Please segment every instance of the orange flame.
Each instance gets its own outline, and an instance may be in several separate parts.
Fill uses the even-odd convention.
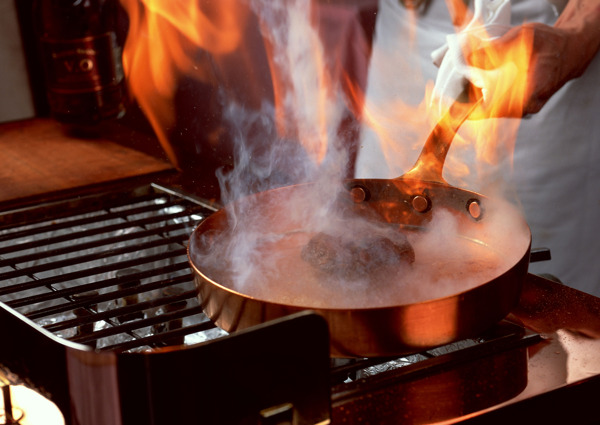
[[[469,34],[463,52],[473,71],[471,76],[476,85],[486,88],[483,92],[484,100],[471,113],[468,120],[460,126],[452,142],[452,154],[444,159],[444,174],[450,174],[453,184],[461,185],[468,181],[477,181],[477,175],[489,174],[491,166],[504,167],[503,161],[508,161],[507,166],[512,167],[512,156],[519,123],[518,119],[489,119],[501,117],[521,117],[528,89],[528,71],[532,55],[532,40],[530,32],[523,32],[519,38],[511,38],[512,42],[499,44],[485,33]],[[421,152],[417,168],[426,169],[439,165],[428,163],[424,150],[424,143],[436,123],[449,119],[445,126],[455,127],[455,119],[451,117],[440,117],[437,108],[431,108],[428,100],[432,98],[433,82],[427,82],[423,100],[419,105],[408,104],[397,98],[389,102],[373,103],[367,98],[362,117],[368,128],[376,133],[387,163],[394,169],[410,170],[410,174],[422,174],[412,167],[417,164],[417,158]],[[406,63],[406,69],[394,70],[395,75],[405,75],[414,70]],[[457,119],[469,105],[457,109]],[[394,58],[394,66],[399,67],[399,58]],[[384,71],[377,74],[385,77],[391,74]],[[448,0],[453,5],[457,5],[453,0]],[[472,96],[469,103],[476,101]],[[437,180],[435,172],[432,179]],[[396,113],[389,114],[390,109]],[[467,12],[459,10],[463,15]],[[399,127],[402,131],[399,137]],[[432,173],[422,172],[427,175]]]
[[[246,61],[253,61],[253,52],[248,49],[245,33],[251,13],[256,13],[262,33],[271,81],[268,90],[273,96],[277,133],[282,137],[298,140],[315,163],[322,162],[335,135],[330,122],[340,118],[336,108],[343,90],[349,98],[346,107],[361,117],[367,128],[378,134],[389,163],[401,161],[401,169],[410,169],[438,117],[428,106],[431,88],[429,83],[422,103],[418,105],[407,104],[398,99],[382,107],[396,112],[391,118],[366,100],[362,89],[336,64],[330,64],[329,51],[323,46],[322,21],[331,5],[299,0],[281,4],[264,0],[260,5],[272,7],[286,28],[288,40],[281,44],[280,35],[272,32],[271,22],[259,12],[252,11],[248,3],[237,0],[202,1],[194,0],[165,1],[161,0],[121,0],[130,20],[129,34],[124,51],[124,67],[132,93],[151,123],[171,161],[178,166],[177,154],[169,144],[168,134],[176,123],[173,97],[180,77],[191,77],[215,86],[223,83],[227,73],[219,69],[233,52],[241,52]],[[499,50],[494,42],[472,36],[466,46],[465,55],[471,62],[478,85],[486,86],[485,103],[472,114],[472,118],[518,115],[527,91],[527,71],[531,53],[531,39],[525,31],[524,36]],[[504,120],[470,120],[462,126],[452,143],[453,151],[475,150],[480,167],[500,162],[508,149],[512,152],[518,123]],[[473,166],[450,154],[444,165],[455,177],[468,176]],[[469,13],[462,1],[446,0],[456,20],[464,21]],[[389,131],[394,121],[403,121],[403,141]],[[416,32],[413,24],[400,42],[414,45]],[[416,71],[408,62],[405,70],[395,69],[386,76]],[[307,68],[297,69],[294,56],[306,58]],[[410,141],[411,152],[405,152],[406,139]],[[254,87],[261,95],[265,88]],[[337,9],[333,15],[338,16],[342,9]],[[351,42],[341,38],[337,43]],[[247,72],[249,80],[256,77]]]
[[[452,22],[455,27],[461,27],[466,21],[466,19],[470,13],[467,4],[464,0],[445,0],[452,19]]]
[[[339,76],[333,76],[317,29],[318,12],[313,9],[310,1],[296,0],[283,3],[263,1],[247,2],[236,0],[203,1],[193,0],[166,1],[161,0],[121,0],[130,20],[130,28],[124,51],[124,68],[132,93],[151,123],[171,161],[177,165],[177,154],[168,142],[168,131],[177,123],[172,101],[178,82],[182,76],[191,77],[214,86],[230,86],[233,79],[248,78],[244,90],[255,90],[253,99],[259,99],[272,92],[278,133],[283,138],[297,139],[315,163],[321,163],[335,133],[331,131],[332,122],[339,118],[335,114]],[[271,79],[271,87],[263,87],[261,82],[249,81],[258,77],[250,71],[231,71],[232,67],[244,68],[227,56],[234,53],[248,63],[258,56],[246,39],[246,28],[251,19],[257,19],[261,30],[265,50]],[[299,58],[305,68],[297,70]],[[275,15],[277,28],[269,20]],[[286,31],[282,41],[281,28]],[[202,56],[199,50],[209,54]]]
[[[528,32],[523,32],[509,44],[498,44],[493,40],[484,40],[471,38],[465,50],[465,55],[472,66],[476,70],[474,78],[479,86],[484,87],[483,93],[484,99],[480,107],[473,112],[472,116],[473,120],[466,126],[470,139],[474,140],[477,157],[480,163],[484,167],[490,164],[495,165],[508,157],[511,161],[520,121],[507,119],[484,119],[498,117],[521,117],[529,87],[528,72],[532,55],[532,34]]]
[[[168,141],[167,130],[176,122],[172,102],[178,79],[184,75],[193,77],[201,81],[210,82],[215,79],[208,64],[199,64],[198,48],[217,55],[224,55],[236,49],[240,42],[245,17],[243,8],[237,7],[236,0],[220,0],[216,2],[200,2],[194,0],[165,1],[161,0],[120,0],[128,15],[130,23],[128,36],[123,53],[124,70],[128,78],[130,90],[151,123],[170,160],[178,166],[178,160]]]

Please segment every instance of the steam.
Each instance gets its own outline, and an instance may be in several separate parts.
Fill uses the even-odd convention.
[[[312,22],[310,0],[297,0],[282,2],[275,2],[267,0],[248,0],[250,8],[258,15],[262,35],[267,44],[275,94],[275,105],[264,101],[259,111],[246,109],[240,104],[229,102],[224,111],[224,119],[233,130],[234,154],[235,166],[233,170],[219,173],[222,196],[226,203],[243,196],[276,187],[310,181],[317,181],[325,196],[336,190],[347,167],[348,157],[339,130],[347,103],[339,88],[332,83],[325,68],[324,51],[319,35]]]
[[[336,135],[331,131],[337,129],[342,115],[342,102],[326,70],[323,44],[311,18],[311,0],[296,0],[281,2],[275,2],[268,0],[250,0],[250,7],[257,15],[261,24],[262,34],[270,51],[269,56],[275,91],[275,100],[277,107],[277,119],[280,133],[285,136],[296,136],[302,143],[310,157],[317,162],[321,162],[327,153],[329,143]]]
[[[250,0],[249,5],[258,17],[262,34],[268,45],[270,66],[275,90],[275,105],[264,101],[259,110],[250,109],[229,99],[223,110],[223,118],[233,134],[234,154],[234,167],[229,170],[219,170],[218,174],[223,202],[228,206],[228,230],[220,234],[206,234],[198,245],[199,256],[196,260],[210,271],[226,270],[232,286],[243,292],[258,275],[265,279],[277,271],[288,257],[296,259],[285,246],[291,241],[308,241],[309,234],[331,226],[332,222],[339,221],[334,206],[334,200],[342,188],[341,182],[348,165],[348,155],[339,129],[347,107],[341,91],[333,85],[324,67],[324,50],[311,18],[309,0],[278,2],[266,0]],[[311,181],[310,187],[305,190],[288,191],[291,196],[270,198],[256,197],[251,195],[280,187],[299,184]]]
[[[347,145],[339,131],[342,119],[347,111],[347,102],[339,87],[332,82],[325,65],[324,50],[321,40],[311,16],[311,0],[295,0],[283,2],[275,2],[268,0],[247,0],[250,7],[258,17],[262,35],[266,43],[275,94],[275,103],[263,102],[259,111],[246,109],[241,105],[231,101],[225,108],[223,118],[233,130],[235,166],[233,170],[219,173],[222,196],[226,203],[250,194],[282,186],[306,182],[317,182],[318,192],[313,193],[307,208],[325,204],[340,188],[340,182],[348,166]]]
[[[408,226],[391,225],[354,216],[324,220],[297,208],[303,201],[311,201],[312,184],[293,190],[294,202],[288,202],[290,190],[273,191],[267,196],[245,198],[243,204],[250,208],[262,209],[263,214],[245,214],[235,218],[238,226],[219,233],[205,233],[193,243],[192,251],[199,254],[195,260],[205,275],[231,289],[258,299],[310,308],[370,308],[410,304],[457,294],[490,281],[508,270],[521,259],[529,242],[527,229],[517,210],[500,201],[490,201],[486,206],[486,222],[464,227],[464,220],[453,211],[441,208],[435,210],[433,219],[425,226],[413,229]],[[415,251],[415,264],[401,262],[389,269],[374,270],[368,274],[353,273],[355,264],[348,263],[348,273],[329,275],[301,260],[301,250],[321,227],[329,234],[355,241],[375,234],[394,239],[401,231],[407,236]],[[507,228],[512,230],[510,237],[506,236]]]

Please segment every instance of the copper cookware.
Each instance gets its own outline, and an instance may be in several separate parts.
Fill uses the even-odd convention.
[[[471,111],[456,103],[436,126],[424,146],[417,162],[411,171],[395,179],[355,179],[345,182],[346,193],[337,201],[354,214],[414,231],[427,231],[433,212],[441,208],[452,211],[458,222],[459,232],[455,242],[472,244],[484,251],[497,251],[500,256],[508,255],[511,259],[508,265],[490,277],[480,277],[476,285],[453,294],[417,302],[399,303],[392,305],[372,305],[366,295],[364,305],[344,308],[305,304],[298,305],[281,300],[256,297],[233,289],[227,281],[221,279],[198,260],[197,251],[209,249],[214,235],[232,231],[229,227],[229,217],[239,206],[258,205],[270,211],[264,219],[264,226],[271,226],[269,217],[277,215],[277,206],[290,196],[311,192],[315,188],[310,184],[290,186],[255,194],[232,203],[206,219],[196,228],[191,237],[188,252],[201,303],[206,314],[226,331],[234,331],[307,309],[314,310],[326,319],[330,328],[331,355],[342,357],[361,357],[402,355],[477,335],[504,318],[517,303],[529,263],[531,237],[529,228],[514,206],[503,204],[506,214],[517,217],[515,225],[508,231],[488,233],[484,229],[488,217],[495,207],[496,202],[480,194],[451,186],[442,177],[442,169],[446,154],[458,128]],[[292,230],[297,224],[289,222],[289,230],[285,224],[279,230],[284,233]],[[500,247],[510,245],[510,252]]]

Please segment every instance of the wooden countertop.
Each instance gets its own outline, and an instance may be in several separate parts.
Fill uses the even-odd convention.
[[[71,193],[83,187],[159,173],[174,169],[168,162],[102,137],[86,139],[68,135],[59,123],[47,118],[37,118],[29,120],[0,124],[0,207],[4,205],[26,204],[29,200],[54,197],[64,193]]]

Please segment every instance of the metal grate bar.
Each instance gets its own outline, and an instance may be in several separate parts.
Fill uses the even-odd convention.
[[[105,338],[147,327],[175,319],[202,313],[202,306],[195,306],[171,313],[165,313],[158,316],[127,322],[117,326],[110,327],[100,330],[95,331],[89,334],[70,338],[71,341],[85,344],[103,338]]]
[[[132,204],[132,202],[139,203],[168,198],[163,194],[151,193],[146,195],[133,197],[129,196],[122,196],[116,200],[109,200],[110,204],[109,207],[103,207],[97,203],[85,207],[80,205],[75,206],[73,212],[69,212],[67,208],[63,208],[59,214],[41,214],[36,218],[29,217],[26,222],[28,228],[18,231],[14,231],[4,234],[0,234],[0,241],[26,237],[54,230],[68,229],[76,226],[88,224],[98,221],[96,216],[91,217],[75,218],[87,213],[91,213],[100,212],[104,218],[111,208],[117,208]],[[62,221],[54,222],[33,228],[33,225],[50,221],[59,219]],[[24,225],[23,223],[14,227],[20,227]],[[8,226],[2,226],[1,229]]]
[[[173,302],[189,299],[196,299],[196,290],[182,292],[179,296],[163,297],[152,300],[139,302],[135,305],[131,305],[108,310],[101,312],[96,312],[92,315],[51,324],[43,327],[49,331],[55,332],[67,329],[79,325],[108,319],[122,316],[160,306]],[[113,300],[135,293],[142,293],[142,290],[137,292],[129,291],[115,291],[94,297],[93,301],[85,300],[82,302],[72,302],[61,305],[68,308],[58,312],[68,311],[76,308],[81,308],[87,306],[92,302],[97,303]],[[143,292],[147,292],[168,287],[179,283],[190,282],[189,275],[167,281],[160,281],[143,285],[144,290]]]
[[[44,258],[52,257],[69,254],[74,252],[83,251],[98,247],[140,238],[144,238],[149,236],[156,235],[156,229],[145,230],[127,233],[118,236],[108,237],[88,242],[73,244],[60,248],[53,249],[45,251],[41,251],[30,254],[0,260],[0,267],[13,265],[38,260]],[[178,223],[164,226],[160,228],[161,233],[165,233],[189,228],[190,225],[187,221],[186,223]]]
[[[115,344],[106,347],[102,347],[99,351],[124,351],[143,346],[154,346],[164,341],[180,335],[190,335],[190,334],[202,332],[216,328],[216,326],[211,321],[207,320],[207,321],[186,327],[175,331],[171,331],[161,334],[156,334],[143,337],[133,340]]]
[[[117,248],[113,248],[63,260],[55,261],[51,263],[43,264],[15,270],[0,274],[0,279],[13,279],[22,276],[32,276],[38,273],[42,272],[75,265],[79,265],[124,254],[145,250],[169,244],[181,244],[190,237],[184,234],[157,240],[150,241],[143,243]]]
[[[163,199],[165,203],[157,203],[157,202],[141,206],[124,209],[117,209],[117,207],[110,207],[109,210],[111,214],[115,216],[126,217],[145,213],[150,212],[158,211],[176,206],[181,206],[184,204],[184,200],[180,199],[170,199],[164,196],[159,196],[151,200],[156,201],[159,199]]]
[[[168,215],[164,214],[142,219],[128,221],[82,231],[69,233],[42,239],[38,239],[33,241],[15,245],[9,248],[4,248],[0,253],[1,254],[29,249],[34,249],[40,246],[56,244],[114,232],[134,227],[138,227],[145,228],[145,226],[162,222],[170,219],[187,217],[192,213],[196,211],[201,211],[201,206],[191,210],[186,210],[176,213],[172,213]],[[104,216],[103,221],[108,220],[108,216]]]
[[[47,294],[37,297],[30,297],[30,304],[38,303],[48,299],[65,298],[70,302],[45,308],[38,309],[33,312],[26,314],[27,317],[34,320],[49,316],[67,312],[75,308],[81,307],[90,304],[90,300],[70,301],[73,295],[84,293],[116,285],[114,279],[97,282],[93,284],[83,285],[53,292],[53,298],[49,298]],[[181,283],[190,282],[192,277],[188,274],[169,279],[146,283],[136,288],[122,289],[98,295],[94,298],[94,302],[99,303],[113,300],[135,294],[139,294]],[[187,269],[187,263],[180,263],[160,269],[160,274],[176,272]],[[159,273],[155,270],[150,270],[156,274]]]
[[[17,308],[32,304],[59,298],[65,298],[77,294],[105,288],[118,285],[121,281],[117,278],[111,279],[104,279],[94,283],[84,285],[80,285],[63,289],[56,289],[51,292],[18,299],[6,302],[5,304],[12,308]],[[163,274],[184,270],[190,267],[187,262],[182,262],[163,267],[159,270],[153,270],[153,272]],[[33,319],[60,312],[59,307],[56,306],[45,309],[40,309],[33,313],[27,315]],[[130,292],[124,292],[127,296]]]
[[[63,274],[64,275],[50,277],[21,284],[14,285],[4,288],[0,288],[0,295],[12,294],[18,292],[51,285],[78,279],[112,271],[135,267],[142,264],[156,262],[164,260],[166,254],[162,253],[155,254],[133,259],[126,260],[92,268]],[[180,249],[174,249],[168,253],[172,256],[185,255],[187,251],[184,247]],[[7,305],[14,308],[16,301],[8,301]]]

